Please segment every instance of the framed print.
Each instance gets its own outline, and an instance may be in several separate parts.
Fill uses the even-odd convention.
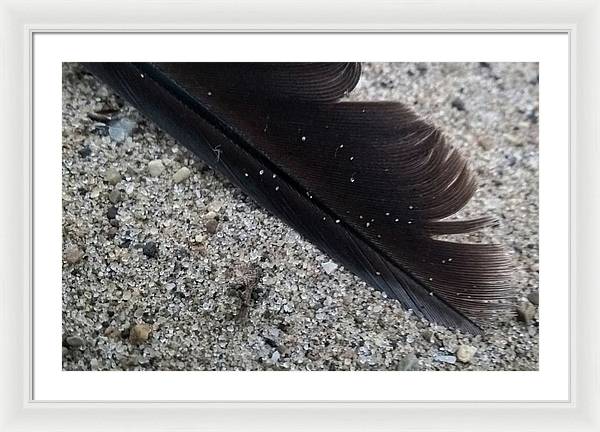
[[[2,4],[4,63],[3,187],[7,211],[3,211],[3,271],[4,275],[2,425],[5,430],[186,429],[398,429],[464,430],[555,429],[597,430],[597,323],[593,285],[597,210],[594,162],[598,108],[598,6],[595,2],[505,5],[491,1],[473,7],[460,2],[408,4],[352,3],[352,12],[335,14],[335,4],[301,4],[194,5],[127,2],[112,6],[89,3],[79,12],[58,3],[38,2],[35,12],[11,1]]]

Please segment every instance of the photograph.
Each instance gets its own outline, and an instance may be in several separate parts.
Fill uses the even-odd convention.
[[[205,62],[151,63],[62,62],[62,371],[539,371],[539,64],[535,62],[485,62],[209,63]]]

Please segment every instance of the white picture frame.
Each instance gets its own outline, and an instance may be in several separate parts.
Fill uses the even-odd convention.
[[[595,311],[600,296],[595,288],[597,226],[599,207],[595,187],[599,184],[595,166],[598,159],[600,104],[600,4],[596,1],[484,1],[476,3],[458,0],[410,2],[363,1],[331,2],[304,1],[222,2],[184,3],[134,1],[75,3],[35,0],[23,4],[15,0],[0,2],[0,43],[4,59],[0,62],[2,105],[0,134],[3,153],[0,172],[2,193],[2,295],[0,305],[0,372],[0,430],[180,430],[197,429],[220,430],[393,430],[545,430],[600,431],[600,417],[595,408],[600,405],[600,366],[599,319]],[[571,267],[571,396],[569,402],[481,403],[422,402],[388,403],[243,403],[129,402],[125,403],[39,402],[31,400],[31,319],[30,315],[31,265],[31,204],[32,200],[30,55],[33,33],[46,31],[124,32],[183,31],[237,32],[241,31],[348,32],[559,32],[570,34],[571,70],[571,208]]]

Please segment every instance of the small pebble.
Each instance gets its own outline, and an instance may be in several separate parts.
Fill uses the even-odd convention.
[[[218,228],[218,221],[214,219],[208,219],[205,223],[205,227],[207,232],[210,234],[214,234],[217,232]]]
[[[528,299],[533,305],[538,306],[539,304],[539,292],[537,291],[533,291],[535,292],[531,292],[527,297]]]
[[[335,263],[331,261],[327,261],[327,262],[321,264],[322,267],[327,274],[331,274],[336,271],[336,270],[338,267],[339,266]]]
[[[436,355],[432,358],[436,361],[437,361],[450,364],[455,364],[456,362],[456,357],[453,355]]]
[[[122,179],[121,175],[117,169],[113,167],[111,167],[106,171],[104,179],[107,182],[112,185],[115,185],[119,183]]]
[[[146,242],[143,246],[143,254],[150,258],[156,258],[158,255],[159,250],[158,246],[155,242],[149,241],[150,242]]]
[[[115,338],[115,339],[121,336],[121,334],[119,330],[116,327],[110,326],[106,328],[103,334],[107,337]]]
[[[460,345],[457,350],[455,354],[457,359],[461,362],[466,363],[470,363],[472,359],[477,351],[477,348],[469,345]]]
[[[216,219],[218,215],[213,211],[209,211],[209,212],[204,215],[203,214],[203,219],[208,220],[212,220]]]
[[[92,153],[92,151],[90,147],[86,145],[87,146],[82,147],[78,152],[79,154],[82,158],[86,158],[90,156]]]
[[[121,193],[117,188],[113,189],[109,195],[109,199],[111,203],[116,204],[121,201],[122,197],[122,195]]]
[[[506,132],[503,136],[505,140],[512,144],[516,146],[523,146],[523,142],[520,138],[510,134],[506,134]]]
[[[186,167],[181,167],[173,176],[173,181],[177,184],[182,182],[188,178],[191,174],[191,171]]]
[[[460,111],[465,111],[465,105],[463,101],[459,98],[455,98],[451,103],[451,106],[457,110]]]
[[[66,249],[64,254],[64,258],[66,262],[70,264],[74,264],[80,261],[84,254],[85,253],[78,248],[79,247],[73,246]]]
[[[153,177],[157,177],[161,175],[164,172],[165,168],[164,164],[163,164],[162,160],[158,159],[152,161],[148,163],[148,170],[151,176]]]
[[[81,337],[77,336],[70,336],[66,338],[66,342],[70,347],[74,348],[78,348],[84,345],[85,342]]]
[[[435,337],[433,331],[426,329],[427,330],[423,330],[421,334],[424,340],[425,340],[430,343],[434,343],[435,341]]]
[[[107,211],[107,218],[110,219],[115,219],[118,213],[118,209],[114,206],[111,206]]]
[[[139,362],[139,356],[135,354],[122,358],[120,362],[122,367],[125,369],[137,366]]]
[[[139,344],[143,343],[147,341],[152,330],[152,328],[150,325],[143,323],[139,324],[135,324],[130,330],[129,335],[129,341],[135,344]]]
[[[93,189],[92,190],[90,193],[90,197],[92,198],[96,198],[100,195],[101,191],[101,188],[97,187]]]
[[[212,212],[216,213],[215,214],[219,212],[223,206],[223,202],[219,200],[213,200],[208,206],[209,213]]]
[[[527,301],[520,304],[517,309],[517,315],[519,320],[527,324],[528,324],[535,318],[536,309],[534,305],[528,301]]]

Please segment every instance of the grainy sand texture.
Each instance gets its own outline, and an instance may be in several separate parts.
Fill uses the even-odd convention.
[[[463,237],[466,241],[500,241],[508,246],[516,265],[517,316],[484,325],[484,335],[473,336],[436,326],[411,314],[334,262],[290,228],[254,204],[247,196],[196,158],[77,64],[63,64],[63,196],[63,369],[68,370],[533,370],[538,368],[538,67],[537,63],[364,63],[362,79],[349,99],[401,101],[442,129],[451,143],[467,157],[478,177],[480,189],[461,215],[495,215],[501,226]],[[108,127],[87,114],[109,109],[124,121]]]

